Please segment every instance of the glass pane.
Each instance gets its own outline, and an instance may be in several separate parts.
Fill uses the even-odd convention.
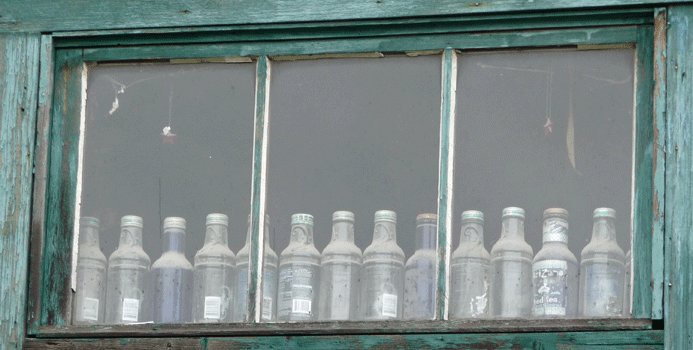
[[[628,314],[630,292],[623,287],[629,283],[630,258],[625,259],[631,245],[631,207],[633,123],[634,49],[588,51],[533,51],[505,53],[463,54],[459,56],[455,167],[455,195],[456,223],[452,272],[453,298],[451,304],[451,318],[480,317],[469,312],[475,300],[471,285],[486,287],[491,296],[489,313],[490,317],[620,317]],[[483,228],[483,245],[473,244],[468,230],[470,221]],[[472,266],[484,266],[489,273],[484,275],[464,273]],[[468,209],[483,212],[483,220],[476,212],[477,219],[464,218]]]
[[[417,215],[436,212],[440,115],[441,57],[437,56],[411,57],[398,56],[378,59],[363,58],[274,62],[272,70],[267,212],[270,217],[270,243],[279,255],[277,293],[272,314],[264,320],[291,321],[432,318],[434,298],[436,221],[431,215],[420,217],[418,231],[415,226]]]
[[[155,322],[160,323],[201,322],[230,322],[233,316],[235,252],[240,250],[246,239],[246,220],[250,206],[255,73],[253,64],[163,65],[100,65],[89,68],[84,142],[79,253],[73,316],[75,324]]]

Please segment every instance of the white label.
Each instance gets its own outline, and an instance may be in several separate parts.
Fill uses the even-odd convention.
[[[311,300],[299,299],[293,299],[292,304],[292,312],[295,313],[310,314],[311,310],[311,304],[312,304]]]
[[[139,306],[139,299],[134,299],[124,298],[122,308],[122,321],[138,322]]]
[[[219,319],[221,315],[221,297],[215,296],[206,296],[204,306],[204,319]]]
[[[272,310],[272,303],[273,301],[271,297],[263,297],[262,308],[262,313],[261,315],[263,320],[271,320]]]
[[[92,298],[85,298],[83,301],[82,315],[84,320],[94,320],[94,321],[98,320],[98,316],[99,300]]]
[[[393,317],[397,318],[397,303],[398,297],[394,294],[389,294],[386,293],[382,295],[383,306],[382,311],[383,316]]]

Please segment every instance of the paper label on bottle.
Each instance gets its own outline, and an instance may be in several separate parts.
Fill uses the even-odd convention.
[[[566,292],[568,288],[568,268],[567,261],[561,260],[546,260],[538,262],[533,265],[534,306],[533,314],[539,316],[545,315],[548,316],[565,316],[567,308],[567,299]]]
[[[204,304],[204,319],[221,319],[221,297],[215,296],[206,296]]]
[[[82,305],[82,315],[83,319],[87,320],[91,320],[95,321],[98,320],[99,299],[90,298],[86,297],[88,298],[84,298]]]
[[[124,298],[122,306],[122,321],[137,322],[139,314],[139,307],[140,301],[137,299]]]
[[[262,310],[261,314],[262,320],[268,321],[271,320],[272,314],[272,307],[273,299],[270,297],[263,297],[262,306]]]
[[[301,299],[293,299],[292,304],[292,312],[295,313],[310,314],[311,310],[311,300]]]
[[[312,306],[313,291],[312,284],[314,281],[314,268],[295,267],[284,269],[280,272],[279,286],[278,317],[286,317],[295,312],[300,314],[309,315],[313,312],[310,307]],[[301,308],[300,311],[296,311],[296,306],[300,304]],[[303,309],[306,305],[305,301],[309,301],[307,310]]]
[[[623,309],[623,275],[621,269],[605,265],[597,265],[589,266],[585,271],[584,303],[583,312],[585,316],[618,316],[622,315]]]
[[[382,315],[384,316],[396,318],[397,316],[397,304],[398,298],[396,294],[391,294],[383,293],[382,296],[383,307],[382,308]]]

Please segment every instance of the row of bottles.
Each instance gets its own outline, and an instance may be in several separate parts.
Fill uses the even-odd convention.
[[[624,306],[629,304],[626,256],[615,242],[614,209],[599,208],[594,211],[593,240],[583,249],[581,265],[567,247],[568,212],[554,207],[544,212],[543,248],[535,255],[524,239],[524,209],[511,207],[503,211],[501,237],[488,254],[483,245],[483,213],[476,211],[463,212],[459,247],[453,252],[450,270],[451,277],[450,318],[526,317],[616,317],[624,315]],[[313,217],[308,214],[292,215],[290,243],[278,258],[269,245],[267,225],[270,219],[265,218],[265,234],[261,320],[267,321],[430,319],[434,317],[437,257],[437,215],[423,213],[416,218],[416,252],[405,262],[405,256],[396,239],[396,213],[382,209],[375,214],[373,241],[363,252],[354,244],[354,214],[347,211],[334,212],[332,239],[320,255],[313,243]],[[73,303],[75,324],[103,323],[110,324],[152,321],[160,323],[209,322],[244,322],[247,314],[247,292],[250,239],[250,220],[245,245],[235,256],[228,246],[228,217],[223,214],[207,215],[205,245],[196,253],[193,266],[184,256],[186,223],[183,218],[171,217],[165,219],[163,240],[165,251],[153,265],[142,247],[142,218],[135,216],[122,217],[119,248],[107,260],[98,247],[98,219],[85,217],[80,220],[80,244],[77,273],[78,286]]]

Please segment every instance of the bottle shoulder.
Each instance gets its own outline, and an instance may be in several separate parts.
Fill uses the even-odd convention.
[[[460,244],[456,250],[452,254],[452,259],[471,258],[490,260],[490,253],[486,250],[484,246],[480,244]]]
[[[132,246],[125,248],[117,248],[110,256],[108,260],[109,265],[111,264],[115,264],[122,260],[126,260],[130,261],[134,260],[146,262],[148,267],[151,263],[151,259],[144,251],[141,247],[137,246]]]
[[[342,241],[331,241],[323,250],[321,257],[333,255],[342,255],[357,256],[362,259],[362,253],[360,249],[352,242]]]
[[[437,254],[435,250],[429,249],[420,249],[415,251],[415,253],[411,256],[407,260],[405,265],[408,267],[423,264],[429,263],[435,265],[437,260]]]
[[[86,247],[80,247],[78,254],[78,259],[90,259],[99,261],[105,263],[107,262],[107,258],[99,248],[92,246]]]
[[[534,263],[541,261],[550,260],[565,260],[576,265],[577,265],[577,259],[573,253],[568,249],[567,245],[558,243],[545,243],[540,250],[534,257],[533,262]]]
[[[519,253],[523,255],[533,256],[533,250],[531,246],[522,239],[515,239],[501,238],[494,244],[490,253],[491,256],[496,256],[501,254],[505,252],[512,252]]]
[[[208,256],[212,257],[229,258],[229,257],[235,259],[235,255],[228,246],[221,244],[215,244],[213,245],[208,245],[204,246],[196,253],[195,258]]]
[[[388,258],[394,258],[404,263],[405,259],[405,255],[403,250],[393,241],[386,241],[384,242],[377,242],[373,243],[366,248],[363,253],[363,257],[364,261],[371,259],[375,259],[387,257]]]
[[[152,269],[163,268],[175,268],[188,269],[192,270],[193,268],[192,264],[187,260],[183,254],[174,252],[164,252],[162,256],[153,263],[151,267]]]
[[[608,241],[590,241],[583,249],[581,253],[581,259],[589,259],[595,256],[606,256],[620,261],[625,262],[626,258],[626,254],[624,252],[617,243],[618,242],[610,240]]]

